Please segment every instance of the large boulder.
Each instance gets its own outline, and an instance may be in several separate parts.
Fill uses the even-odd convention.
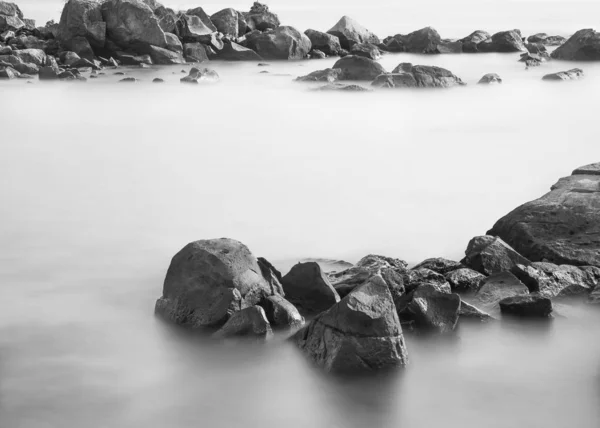
[[[160,5],[154,10],[154,14],[158,20],[159,25],[165,33],[174,33],[176,30],[176,24],[179,18],[177,13],[172,9]]]
[[[459,320],[474,320],[484,322],[489,321],[494,319],[491,315],[484,311],[469,303],[462,300],[459,311]]]
[[[305,34],[311,42],[312,48],[319,50],[326,54],[326,55],[333,56],[339,55],[342,49],[340,42],[338,37],[330,34],[318,31],[311,29],[305,30]]]
[[[212,335],[216,338],[226,338],[240,336],[252,337],[265,339],[272,336],[272,329],[263,308],[259,306],[252,306],[236,312],[235,312],[220,329]]]
[[[273,326],[285,328],[292,327],[298,327],[304,324],[304,319],[300,314],[295,306],[280,295],[271,295],[273,296],[268,296],[261,301],[260,305],[264,310],[269,321]]]
[[[438,291],[446,293],[451,293],[451,287],[443,275],[427,268],[413,268],[407,272],[407,280],[405,280],[405,289],[408,291],[412,291],[424,284],[432,285]]]
[[[24,20],[23,14],[20,9],[16,4],[3,1],[0,1],[0,33],[9,30],[15,31],[26,27],[26,23]]]
[[[254,30],[265,31],[279,27],[280,23],[278,16],[270,11],[267,5],[262,4],[255,1],[249,12],[243,14],[247,26],[250,31]]]
[[[201,42],[207,44],[210,42],[215,31],[204,23],[201,18],[195,15],[182,14],[177,23],[177,33],[185,43]]]
[[[418,264],[413,267],[413,269],[417,269],[424,268],[429,269],[440,274],[444,275],[450,272],[465,267],[459,262],[440,257],[437,258],[429,258]]]
[[[431,88],[446,88],[454,86],[461,86],[466,84],[460,78],[448,70],[438,67],[433,66],[415,65],[408,63],[400,63],[392,72],[393,79],[390,85],[385,79],[383,75],[373,82],[374,86],[399,88],[406,87]]]
[[[210,16],[212,22],[216,28],[216,30],[231,38],[236,38],[241,35],[239,32],[239,13],[234,9],[230,8],[226,8]]]
[[[85,58],[89,60],[94,60],[95,56],[94,52],[88,40],[84,37],[80,36],[77,36],[70,39],[63,44],[63,48],[67,49],[70,51],[77,53],[80,57]]]
[[[489,39],[478,44],[477,49],[483,52],[499,52],[504,53],[526,51],[521,35],[517,30],[512,30],[508,31],[504,31],[496,33]]]
[[[184,58],[182,53],[150,45],[148,48],[148,53],[152,60],[153,64],[162,65],[186,64],[186,62]]]
[[[432,284],[425,283],[417,287],[415,291],[408,294],[405,298],[406,303],[397,307],[398,312],[401,320],[406,321],[413,322],[417,328],[436,331],[440,333],[446,333],[454,330],[458,320],[461,303],[461,299],[459,295],[440,291]]]
[[[162,48],[167,48],[167,43],[164,32],[160,25],[159,21],[150,7],[140,0],[109,0],[102,4],[102,17],[106,24],[106,34],[113,42],[122,47],[129,47],[138,43],[153,45]]]
[[[597,172],[600,168],[600,163],[586,166],[574,171],[573,175],[562,178],[552,187],[550,192],[538,199],[527,203],[517,208],[498,221],[488,233],[499,237],[508,243],[517,251],[532,261],[546,261],[560,265],[565,264],[577,266],[600,266],[600,185],[600,176]]]
[[[228,61],[261,61],[263,58],[254,51],[250,49],[244,47],[236,43],[225,41],[223,49],[217,52],[217,58]]]
[[[487,40],[491,39],[491,36],[488,32],[480,30],[476,30],[468,36],[464,38],[459,40],[462,44],[463,52],[469,53],[473,53],[478,52],[478,45],[483,42]]]
[[[412,74],[403,72],[401,73],[391,73],[381,74],[376,77],[371,84],[373,86],[379,88],[417,88],[418,86],[417,82],[415,78]]]
[[[439,34],[433,27],[427,27],[411,33],[403,37],[404,48],[406,52],[423,54],[440,53],[438,47],[442,42],[441,36]]]
[[[545,262],[535,262],[528,266],[518,265],[513,268],[512,273],[524,283],[532,293],[536,292],[545,297],[553,298],[558,296],[563,297],[577,295],[588,295],[600,282],[600,268],[596,267],[577,267],[569,265],[557,265]]]
[[[243,243],[231,239],[223,238],[191,242],[173,257],[165,278],[162,297],[156,302],[156,312],[175,323],[192,328],[198,328],[204,326],[216,326],[224,324],[234,312],[259,304],[266,296],[283,294],[282,286],[272,278],[269,267],[259,261]]]
[[[380,43],[380,39],[376,35],[348,16],[343,16],[327,33],[332,35],[338,37],[341,47],[348,50],[355,44],[360,43],[371,43],[376,45]]]
[[[322,271],[318,263],[315,262],[297,263],[282,279],[283,289],[286,297],[290,302],[308,312],[315,313],[321,312],[328,309],[340,301],[340,297],[325,275]]]
[[[34,64],[39,67],[46,65],[47,55],[43,50],[39,49],[24,49],[22,50],[14,51],[13,54],[15,56],[25,63],[30,63]]]
[[[246,42],[246,46],[254,51],[264,59],[280,59],[284,60],[291,59],[302,59],[306,57],[311,49],[311,43],[308,37],[294,28],[289,26],[281,26],[263,33],[257,32],[247,36]]]
[[[452,291],[477,291],[486,277],[480,273],[469,268],[462,268],[446,273],[445,278],[450,285]]]
[[[600,60],[600,34],[592,29],[584,29],[577,32],[567,40],[567,41],[552,52],[551,57],[555,59],[575,61],[595,61]]]
[[[600,304],[600,283],[599,285],[595,287],[595,288],[590,294],[588,300],[589,303],[596,304]]]
[[[551,300],[549,298],[537,295],[521,295],[519,296],[509,297],[498,302],[502,313],[515,316],[539,318],[546,318],[550,316],[553,309]]]
[[[525,295],[529,295],[529,290],[519,279],[509,272],[503,272],[494,274],[483,280],[481,286],[476,295],[477,300],[487,307],[494,307],[503,299],[510,297]]]
[[[370,43],[358,43],[354,44],[350,50],[350,55],[360,56],[368,58],[373,60],[377,60],[381,58],[381,51],[377,46]]]
[[[368,58],[352,55],[348,55],[338,60],[333,66],[334,69],[338,68],[342,70],[340,80],[367,80],[369,81],[374,79],[381,74],[385,74],[386,72],[384,68],[378,63]]]
[[[85,37],[92,47],[104,47],[106,36],[106,24],[103,20],[102,11],[102,3],[95,0],[69,0],[64,6],[58,26],[57,35],[59,42],[66,45],[75,37]]]
[[[185,43],[183,46],[183,52],[185,57],[187,61],[192,62],[203,62],[209,60],[206,46],[198,42],[194,43]]]
[[[487,235],[475,237],[470,241],[465,252],[466,256],[461,262],[466,266],[485,275],[489,275],[505,271],[509,271],[518,264],[529,265],[530,261],[525,258],[509,245],[501,239],[494,236]]]
[[[406,365],[408,361],[402,330],[391,295],[385,282],[380,276],[373,276],[370,280],[353,291],[333,307],[317,316],[309,325],[297,332],[293,339],[299,347],[318,365],[331,372],[347,372],[370,371]]]

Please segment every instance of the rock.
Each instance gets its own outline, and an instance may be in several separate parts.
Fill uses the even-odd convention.
[[[212,32],[217,32],[217,28],[215,26],[212,22],[210,18],[203,9],[202,7],[195,7],[197,8],[189,9],[185,14],[189,16],[194,16],[198,17],[205,26]]]
[[[542,80],[551,81],[559,81],[576,80],[584,76],[583,70],[579,69],[580,68],[577,68],[566,71],[549,74],[543,76]]]
[[[283,290],[279,284],[274,287],[271,277],[265,279],[258,261],[245,245],[235,240],[223,238],[191,242],[173,257],[165,279],[162,297],[157,300],[156,312],[175,323],[193,328],[223,324],[235,312],[258,304],[267,295],[282,295]]]
[[[39,80],[57,80],[58,78],[58,70],[54,68],[49,66],[46,66],[39,69]]]
[[[510,31],[504,31],[494,34],[491,39],[477,44],[478,51],[485,52],[517,52],[526,50],[521,37],[515,29]]]
[[[311,50],[311,43],[307,36],[292,27],[286,26],[281,26],[273,30],[262,33],[255,33],[247,36],[246,41],[246,46],[254,51],[263,58],[268,59],[304,59]]]
[[[164,80],[160,78],[154,78],[152,82],[155,83],[164,83]]]
[[[527,52],[529,53],[525,53],[520,56],[519,62],[525,62],[527,67],[537,66],[541,65],[541,64],[544,60],[541,55],[531,53]]]
[[[252,30],[266,31],[270,29],[275,29],[281,25],[277,15],[269,11],[268,6],[255,1],[249,12],[244,14],[244,18],[249,29]]]
[[[546,261],[559,265],[565,264],[577,266],[600,266],[600,224],[597,220],[600,216],[600,176],[596,174],[586,174],[587,171],[594,170],[594,165],[590,165],[572,175],[561,179],[552,187],[550,192],[538,199],[527,203],[517,208],[499,220],[488,233],[500,237],[531,261]]]
[[[23,63],[18,63],[13,65],[13,68],[17,71],[22,74],[33,75],[35,75],[39,73],[39,67],[36,65],[31,63],[27,63],[21,62]]]
[[[1,46],[0,49],[0,55],[11,55],[13,51],[14,50],[10,47],[12,46]]]
[[[474,291],[478,290],[481,284],[486,277],[480,273],[469,268],[462,268],[446,273],[445,278],[450,285],[452,291]]]
[[[187,43],[183,45],[184,55],[187,61],[192,62],[203,62],[209,60],[205,45],[198,43]]]
[[[151,59],[153,64],[163,65],[186,64],[182,54],[180,53],[150,45],[148,48]]]
[[[39,67],[46,65],[46,61],[47,57],[46,53],[42,50],[38,49],[23,49],[25,50],[14,51],[13,55],[17,57],[22,61],[26,63],[30,63],[34,64]]]
[[[269,321],[273,326],[286,328],[293,327],[298,327],[303,325],[305,320],[300,314],[294,305],[279,295],[275,295],[273,296],[269,296],[263,299],[260,304],[263,308]]]
[[[376,77],[371,84],[372,86],[382,88],[414,88],[418,87],[417,82],[412,74],[408,73],[391,73],[389,74],[382,74]]]
[[[150,7],[140,0],[108,0],[102,4],[101,10],[103,19],[106,24],[106,35],[114,42],[123,48],[127,48],[139,43],[153,45],[162,48],[167,48],[167,44],[164,32],[159,23],[159,21]]]
[[[2,66],[4,67],[0,67],[0,79],[13,79],[17,76],[17,72],[13,69],[14,68]]]
[[[176,29],[176,24],[178,19],[178,15],[173,9],[167,8],[161,5],[154,9],[154,14],[158,21],[160,28],[166,33],[175,33]]]
[[[561,36],[549,36],[545,33],[539,33],[528,37],[527,40],[530,43],[539,43],[548,46],[559,46],[565,43],[567,39]]]
[[[350,54],[352,55],[365,57],[373,60],[377,60],[381,58],[381,52],[378,47],[370,43],[358,43],[354,44],[350,50]]]
[[[381,74],[385,74],[386,72],[384,68],[378,63],[368,58],[350,55],[340,59],[334,64],[332,68],[337,69],[341,69],[340,80],[372,80]]]
[[[80,56],[81,58],[85,58],[91,61],[95,58],[94,52],[91,46],[86,38],[77,36],[71,39],[63,45],[64,47],[70,51],[74,52]]]
[[[226,338],[240,336],[244,336],[255,337],[265,339],[272,336],[272,330],[263,308],[259,306],[252,306],[235,312],[219,330],[212,335],[216,338]]]
[[[478,52],[478,45],[486,40],[491,39],[491,35],[486,32],[481,30],[477,30],[466,37],[458,41],[462,43],[463,52],[468,53],[473,53]]]
[[[494,73],[489,73],[485,75],[479,80],[478,84],[498,84],[502,83],[502,78],[501,80],[500,76]]]
[[[0,42],[7,43],[13,38],[17,36],[15,34],[13,31],[7,30],[0,34]]]
[[[461,263],[451,260],[443,258],[429,258],[420,263],[413,267],[413,269],[417,269],[424,268],[429,269],[440,274],[444,275],[450,272],[464,267]]]
[[[528,52],[534,54],[540,55],[541,56],[543,60],[549,60],[550,56],[545,45],[538,43],[526,43],[525,46]],[[522,54],[521,57],[522,57],[527,54]]]
[[[323,59],[327,58],[327,55],[323,52],[317,49],[312,49],[309,53],[308,55],[310,59]]]
[[[48,44],[45,40],[41,40],[35,36],[27,35],[21,35],[11,39],[9,43],[15,49],[37,49],[46,50]]]
[[[193,67],[190,71],[188,76],[184,77],[185,78],[180,79],[180,82],[185,83],[191,83],[196,84],[200,81],[215,82],[219,80],[219,75],[213,70],[206,68],[201,70],[195,67]]]
[[[439,291],[434,285],[425,283],[418,286],[414,291],[406,296],[407,301],[406,305],[397,307],[401,320],[413,322],[417,328],[429,330],[434,330],[440,333],[447,333],[454,330],[458,320],[461,304],[461,300],[459,295]]]
[[[444,54],[458,54],[463,52],[463,44],[459,41],[443,39],[437,46],[437,53]]]
[[[325,54],[329,56],[334,56],[338,55],[342,48],[340,44],[339,38],[333,35],[326,33],[310,29],[305,31],[305,35],[309,38],[313,49],[316,49],[321,51]]]
[[[377,45],[380,43],[380,39],[376,35],[348,16],[343,16],[327,33],[332,35],[338,37],[341,47],[348,50],[355,44],[366,43],[371,43]]]
[[[198,17],[194,15],[182,15],[177,22],[177,31],[179,35],[185,43],[201,42],[206,43],[210,42],[215,31],[209,27]]]
[[[252,50],[244,47],[236,43],[232,42],[225,42],[223,49],[217,52],[217,58],[228,61],[261,61],[262,57]]]
[[[530,317],[545,318],[549,317],[553,310],[551,301],[549,298],[536,295],[523,295],[506,298],[499,302],[501,313],[523,317]]]
[[[409,63],[400,63],[392,72],[392,79],[391,84],[396,85],[390,87],[408,87],[431,88],[446,88],[459,85],[460,86],[464,85],[463,81],[448,70],[439,67],[418,65],[414,66]],[[375,86],[380,85],[384,86],[390,80],[380,77],[376,82],[372,82]],[[398,75],[405,75],[404,77]]]
[[[441,42],[441,38],[438,32],[430,26],[425,28],[421,29],[404,36],[403,41],[404,47],[406,52],[425,54],[439,53],[438,46]]]
[[[134,65],[139,66],[142,64],[152,65],[153,64],[151,56],[148,54],[139,54],[120,52],[116,52],[115,54],[119,60],[123,65]]]
[[[338,303],[318,316],[308,325],[296,333],[293,338],[298,347],[317,364],[329,372],[355,373],[361,371],[371,371],[402,366],[408,363],[407,353],[401,328],[393,301],[387,286],[380,276],[374,276],[370,280],[353,291]]]
[[[572,175],[600,175],[600,163],[594,163],[596,164],[592,164],[577,168],[572,173]],[[593,189],[593,185],[591,188]]]
[[[283,289],[286,297],[290,302],[308,312],[318,313],[328,309],[340,301],[340,297],[321,269],[317,262],[308,262],[306,263],[299,263],[292,267],[289,273],[284,276],[282,280]]]
[[[337,91],[358,92],[366,92],[370,91],[369,89],[361,86],[360,85],[350,84],[331,83],[320,87],[316,90],[323,91]]]
[[[86,39],[91,46],[100,48],[104,47],[106,36],[106,24],[103,20],[102,13],[102,3],[95,0],[69,0],[64,6],[58,26],[56,37],[61,44],[68,45],[74,37],[82,37]]]
[[[340,74],[342,73],[342,69],[332,69],[328,68],[323,70],[318,70],[307,75],[296,78],[297,81],[314,82],[330,82],[328,83],[336,82],[339,78]]]
[[[26,23],[24,21],[23,14],[20,9],[16,4],[3,1],[0,1],[0,32],[8,30],[16,31],[26,27]]]
[[[432,270],[425,268],[413,268],[407,272],[407,280],[405,285],[406,291],[412,291],[424,284],[430,284],[438,291],[446,293],[451,293],[451,286],[446,280],[444,276]]]
[[[133,77],[127,77],[120,80],[119,81],[119,82],[130,83],[135,83],[139,80]]]
[[[182,53],[183,51],[183,45],[179,39],[175,34],[165,32],[165,36],[167,44],[167,49],[174,52]]]
[[[485,275],[489,275],[505,271],[509,271],[518,264],[529,265],[531,262],[521,255],[505,242],[501,239],[497,237],[487,235],[473,238],[469,243],[465,252],[466,256],[461,262],[466,266],[471,268]]]
[[[595,304],[599,304],[600,302],[600,285],[598,285],[590,294],[588,300],[589,303]]]
[[[239,33],[239,26],[238,17],[239,13],[235,10],[231,8],[226,8],[212,15],[210,18],[215,27],[217,31],[222,33],[227,36],[235,39],[242,34]]]
[[[528,266],[516,265],[511,272],[528,287],[531,293],[538,293],[542,296],[552,298],[559,296],[568,296],[588,294],[600,283],[600,268],[594,267],[583,267],[581,268],[569,265],[557,265],[545,262],[535,262]]]
[[[552,52],[551,57],[555,59],[575,61],[595,61],[600,60],[600,34],[592,29],[584,29],[577,32],[567,40],[567,41]]]
[[[517,278],[512,274],[508,272],[500,272],[490,276],[483,281],[479,290],[476,296],[480,302],[491,307],[496,305],[500,300],[510,297],[525,295],[529,294],[528,288]]]
[[[489,321],[495,319],[487,313],[464,301],[461,301],[459,312],[459,319],[464,320],[464,319],[471,320],[477,320],[482,322]]]

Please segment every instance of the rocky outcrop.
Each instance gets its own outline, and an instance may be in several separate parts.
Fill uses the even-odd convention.
[[[384,68],[378,63],[368,58],[351,55],[339,59],[331,68],[343,70],[340,76],[340,80],[367,80],[371,81],[381,74],[385,74],[386,72]]]
[[[491,35],[485,31],[477,30],[466,37],[458,41],[462,43],[463,52],[468,53],[474,53],[478,52],[478,45],[486,40],[491,39]]]
[[[306,57],[311,49],[311,43],[308,37],[294,28],[289,26],[280,26],[274,30],[270,30],[262,33],[256,32],[248,34],[245,42],[245,46],[253,50],[264,59],[302,59]]]
[[[212,335],[216,338],[226,338],[240,336],[251,337],[265,339],[273,335],[272,330],[263,308],[259,306],[251,306],[234,313],[220,329]]]
[[[520,33],[516,30],[511,30],[509,31],[503,31],[495,34],[489,39],[477,44],[477,50],[481,52],[498,52],[503,53],[524,51],[526,50]]]
[[[275,29],[281,25],[277,15],[269,11],[268,6],[255,1],[249,12],[243,14],[247,26],[250,31],[257,30],[262,31],[266,31],[271,29]]]
[[[8,31],[14,31],[19,30],[26,27],[23,14],[20,9],[15,3],[11,3],[3,1],[0,1],[0,32]]]
[[[494,307],[503,299],[510,297],[525,295],[529,295],[529,290],[519,279],[509,272],[502,272],[491,275],[483,281],[479,290],[476,295],[477,300],[488,307]]]
[[[310,29],[305,31],[305,35],[309,38],[313,49],[317,49],[330,56],[335,56],[339,54],[342,49],[339,38],[333,35],[326,33]]]
[[[567,265],[556,265],[551,263],[541,262],[535,262],[528,266],[518,265],[513,268],[512,273],[524,283],[532,293],[538,293],[545,297],[553,298],[558,296],[563,297],[578,295],[588,295],[600,282],[600,268],[596,267],[578,267]]]
[[[500,308],[502,313],[515,316],[538,318],[546,318],[550,316],[553,309],[551,299],[537,295],[521,295],[503,299],[499,303]]]
[[[485,75],[479,80],[478,84],[498,84],[502,83],[502,78],[501,80],[500,76],[494,73],[489,73]]]
[[[376,35],[348,16],[343,16],[327,33],[332,35],[338,37],[341,47],[349,51],[354,44],[361,43],[371,43],[376,45],[380,43],[379,39]]]
[[[576,80],[584,76],[583,70],[579,69],[580,68],[576,68],[566,71],[549,74],[543,76],[542,80],[551,81],[563,81]]]
[[[233,42],[225,41],[223,49],[217,52],[216,58],[228,61],[261,61],[263,58],[254,51],[245,47]]]
[[[102,11],[102,3],[95,0],[69,0],[65,5],[62,12],[57,32],[57,40],[67,46],[74,37],[84,37],[92,47],[104,47],[106,37],[106,24],[103,20]]]
[[[460,86],[465,84],[460,78],[448,70],[439,67],[419,65],[414,66],[409,63],[401,63],[394,69],[390,75],[378,75],[371,85],[378,87],[397,88],[411,87],[422,88],[448,88],[454,86]]]
[[[234,38],[241,36],[239,26],[239,13],[234,9],[230,8],[226,8],[212,15],[211,15],[210,19],[214,25],[217,31],[218,31],[229,37]]]
[[[485,276],[478,272],[469,268],[462,268],[450,272],[445,275],[445,278],[450,285],[452,291],[477,291],[485,278]]]
[[[565,43],[567,39],[561,36],[549,36],[545,33],[538,33],[528,37],[527,40],[530,43],[540,43],[547,46],[559,46]]]
[[[427,268],[413,268],[407,272],[407,278],[405,281],[405,289],[408,291],[413,291],[421,285],[426,284],[432,285],[438,292],[451,293],[451,287],[443,275]]]
[[[469,243],[465,252],[466,256],[461,262],[465,265],[485,275],[489,275],[505,271],[509,271],[518,264],[529,265],[530,261],[517,252],[509,245],[501,239],[497,237],[487,235],[473,238]]]
[[[108,38],[118,45],[125,48],[132,46],[138,43],[153,45],[162,48],[167,48],[167,44],[164,32],[160,26],[159,22],[152,9],[140,0],[109,0],[102,4],[102,15],[103,19],[106,24],[106,33]]]
[[[313,313],[321,312],[328,309],[340,301],[340,297],[325,275],[321,270],[320,266],[315,262],[308,262],[306,263],[299,263],[292,267],[289,273],[284,276],[282,280],[283,289],[286,297],[290,302],[308,312]]]
[[[445,333],[453,331],[457,323],[461,304],[461,300],[459,295],[440,291],[432,284],[425,283],[418,286],[415,290],[404,297],[404,304],[397,304],[397,309],[401,320],[406,321],[413,322],[416,328],[427,330],[433,330],[441,333]]]
[[[402,331],[391,295],[386,284],[380,276],[374,276],[370,280],[353,291],[333,307],[317,316],[309,325],[297,332],[293,339],[301,350],[318,365],[330,372],[347,372],[370,371],[407,365],[408,359]]]
[[[552,187],[550,192],[538,199],[527,203],[517,208],[499,220],[488,233],[497,236],[507,242],[517,251],[532,261],[546,261],[560,265],[565,264],[577,266],[600,266],[600,222],[596,219],[600,218],[600,176],[595,171],[600,167],[600,163],[580,168],[572,175],[561,179]]]
[[[162,297],[156,302],[156,312],[174,323],[193,328],[218,325],[225,323],[233,313],[258,304],[267,296],[282,295],[283,290],[280,284],[274,284],[271,277],[264,276],[258,261],[245,245],[235,240],[223,238],[192,242],[186,246],[173,257],[165,278]]]
[[[555,59],[575,61],[596,61],[600,60],[600,34],[592,29],[584,29],[577,32],[567,40],[567,41],[552,52],[551,56]]]
[[[440,274],[444,275],[450,272],[465,267],[459,262],[440,257],[438,258],[429,258],[414,266],[412,269],[418,269],[423,268],[431,270]]]
[[[328,83],[336,82],[339,78],[342,72],[342,69],[326,69],[324,70],[318,70],[307,75],[298,77],[296,80],[298,81],[311,82],[330,82]]]

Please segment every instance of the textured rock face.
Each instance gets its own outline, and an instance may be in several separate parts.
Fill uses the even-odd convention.
[[[504,31],[494,34],[491,38],[481,42],[476,45],[476,51],[483,52],[513,52],[526,51],[522,38],[517,30],[512,30],[508,31]]]
[[[279,295],[273,295],[265,298],[261,301],[260,305],[264,310],[269,321],[273,326],[286,328],[289,327],[298,327],[304,324],[304,319],[300,314],[294,305]]]
[[[330,34],[310,29],[305,31],[305,35],[308,37],[311,42],[313,49],[317,49],[330,56],[334,56],[339,54],[342,48],[338,37]]]
[[[565,43],[567,39],[561,36],[549,36],[545,33],[538,33],[528,37],[527,40],[530,43],[540,43],[547,46],[559,46]]]
[[[23,14],[20,9],[16,4],[2,1],[0,1],[0,32],[5,32],[3,31],[10,30],[15,31],[26,27],[26,23],[24,20]]]
[[[246,41],[246,46],[255,51],[264,59],[302,59],[306,57],[311,49],[311,43],[307,36],[292,27],[286,26],[280,26],[274,30],[262,33],[257,32],[249,34]]]
[[[265,275],[259,263],[246,246],[237,241],[225,238],[219,239],[196,241],[189,244],[173,257],[165,279],[162,297],[158,299],[155,311],[175,323],[193,328],[224,324],[234,312],[258,304],[264,297],[272,295],[281,295],[283,291],[279,283],[274,283],[272,276]]]
[[[561,81],[576,80],[584,76],[583,70],[579,69],[580,68],[576,68],[566,71],[548,74],[543,76],[542,80],[551,81]]]
[[[438,67],[433,66],[415,65],[408,63],[401,63],[391,72],[395,74],[411,74],[415,81],[418,88],[445,88],[464,85],[464,82],[458,77],[448,70]]]
[[[253,306],[234,313],[229,319],[218,331],[212,335],[216,338],[226,338],[230,337],[243,336],[261,338],[267,338],[272,336],[272,330],[264,310],[259,306]]]
[[[406,52],[426,54],[439,53],[438,47],[442,42],[440,35],[433,27],[427,27],[411,33],[403,37],[403,43]]]
[[[351,55],[349,55],[337,61],[332,68],[338,68],[342,70],[342,73],[340,77],[341,80],[366,80],[371,81],[381,74],[385,74],[386,72],[384,68],[378,63],[368,58]]]
[[[500,301],[505,298],[529,294],[528,288],[517,278],[512,274],[508,272],[501,272],[490,276],[484,280],[477,294],[477,297],[479,301],[488,306],[494,306]]]
[[[466,252],[466,256],[462,261],[463,264],[485,275],[489,275],[505,271],[509,271],[518,264],[529,265],[530,261],[518,253],[505,242],[501,239],[493,236],[486,235],[473,238],[469,243]]]
[[[432,285],[438,292],[450,293],[451,289],[450,285],[446,280],[444,276],[436,272],[426,268],[413,268],[407,272],[408,279],[405,290],[410,291],[414,290],[421,285],[426,284]]]
[[[301,76],[296,79],[297,81],[314,82],[330,82],[328,83],[336,82],[339,78],[341,74],[342,70],[340,69],[328,69],[322,70],[318,70],[309,74],[305,76]]]
[[[485,75],[478,81],[478,84],[497,84],[502,83],[502,78],[501,80],[500,76],[494,73],[489,73]]]
[[[462,44],[463,52],[470,53],[474,53],[478,51],[477,45],[489,39],[491,39],[491,35],[485,31],[477,30],[472,33],[468,36],[460,40]]]
[[[348,16],[343,16],[327,33],[332,35],[338,37],[342,48],[349,50],[354,44],[361,43],[371,43],[376,45],[380,43],[379,39],[376,35]]]
[[[213,23],[210,18],[203,9],[202,7],[197,7],[189,10],[184,15],[194,16],[200,19],[204,26],[205,26],[212,32],[216,32],[217,30],[216,26]]]
[[[381,58],[381,53],[378,47],[370,43],[354,44],[350,50],[350,54],[352,55],[365,57],[373,60],[377,60]]]
[[[574,175],[560,179],[552,188],[550,192],[538,199],[527,203],[517,208],[498,221],[488,233],[500,237],[524,256],[533,261],[546,261],[560,265],[565,264],[577,266],[600,266],[600,184],[600,176],[593,172],[600,168],[600,164],[594,164],[576,170]]]
[[[309,312],[316,313],[321,312],[328,309],[340,301],[340,297],[321,269],[317,262],[298,263],[283,277],[282,282],[284,292],[287,299],[294,304]]]
[[[553,298],[559,296],[563,297],[577,295],[585,295],[590,293],[600,282],[600,268],[594,267],[578,267],[567,265],[556,265],[551,263],[539,262],[535,262],[528,266],[518,265],[513,269],[512,273],[524,283],[529,289],[531,293],[536,292],[545,297]]]
[[[600,34],[592,29],[584,29],[577,32],[551,54],[552,58],[556,59],[576,61],[595,61],[600,60]]]
[[[66,44],[72,39],[77,36],[86,38],[92,47],[103,47],[105,43],[106,33],[106,24],[103,20],[101,8],[102,4],[94,0],[71,0],[64,6],[58,27],[57,38],[61,43]]]
[[[381,74],[375,78],[371,84],[372,86],[380,88],[417,88],[418,84],[415,78],[411,73],[399,73]]]
[[[149,54],[152,59],[153,64],[164,65],[185,64],[185,61],[181,53],[172,51],[167,49],[160,48],[155,46],[148,46]]]
[[[413,269],[426,268],[438,273],[444,275],[450,272],[464,267],[461,263],[451,260],[443,258],[429,258],[418,264],[413,267]]]
[[[322,313],[294,336],[294,341],[316,364],[331,372],[347,372],[368,371],[403,366],[408,362],[407,354],[401,327],[388,287],[380,276],[375,276],[366,283],[356,289],[334,306]]]
[[[47,56],[43,50],[37,49],[23,49],[25,50],[14,51],[13,55],[20,59],[22,62],[34,64],[39,67],[46,65]]]
[[[458,320],[461,303],[460,295],[439,291],[433,284],[423,284],[418,286],[412,295],[407,295],[407,299],[408,303],[403,307],[397,308],[402,320],[413,321],[418,328],[428,330],[434,330],[440,333],[446,333],[454,330]]]
[[[185,14],[181,16],[177,23],[177,32],[184,42],[189,42],[191,43],[196,42],[209,43],[215,31],[204,23],[198,16]]]
[[[231,61],[261,61],[262,57],[252,50],[244,47],[236,43],[232,42],[225,42],[223,49],[217,52],[217,57],[224,60]]]
[[[212,22],[218,31],[229,37],[236,38],[241,35],[239,33],[238,16],[238,12],[231,8],[226,8],[212,15],[210,18]]]
[[[102,17],[106,24],[106,32],[108,37],[118,45],[125,47],[138,43],[148,44],[163,48],[167,48],[167,44],[164,32],[160,26],[159,22],[152,9],[140,0],[110,0],[102,4]]]
[[[478,290],[482,282],[486,277],[480,273],[469,268],[461,268],[446,274],[445,278],[450,285],[452,291],[474,291]]]
[[[464,301],[461,301],[459,312],[459,320],[475,320],[483,322],[492,320],[494,319],[491,315]]]
[[[502,313],[511,315],[524,317],[545,318],[549,317],[553,310],[551,300],[545,297],[534,295],[529,295],[525,296],[516,296],[503,299],[499,302],[500,308]]]
[[[198,43],[187,43],[183,45],[184,55],[187,60],[193,62],[199,62],[208,61],[209,59],[206,51],[206,47],[202,44],[197,42]]]
[[[280,26],[280,22],[277,15],[269,11],[268,6],[257,2],[255,2],[248,13],[244,13],[244,18],[249,29],[252,30],[266,31],[270,29],[274,29]]]

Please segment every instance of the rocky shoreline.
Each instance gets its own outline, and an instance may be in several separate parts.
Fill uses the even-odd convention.
[[[208,331],[216,338],[244,337],[263,341],[278,331],[291,336],[290,340],[317,365],[330,372],[360,372],[386,369],[407,365],[409,352],[402,332],[409,330],[417,334],[452,334],[461,322],[486,322],[508,317],[515,319],[550,319],[554,303],[568,298],[594,305],[600,303],[600,162],[576,169],[572,175],[560,179],[546,195],[519,207],[498,221],[486,235],[474,237],[467,245],[464,258],[459,261],[437,258],[428,259],[411,268],[403,260],[379,255],[368,255],[352,266],[336,261],[341,270],[326,273],[316,261],[301,261],[284,276],[267,259],[255,257],[243,243],[227,238],[196,241],[189,244],[173,257],[166,276],[162,296],[157,300],[155,312],[167,320],[190,329]]]
[[[39,28],[34,21],[26,18],[17,4],[0,1],[0,79],[22,78],[31,81],[37,76],[40,81],[57,80],[83,81],[102,77],[104,69],[161,65],[203,64],[193,68],[186,77],[180,79],[182,83],[215,82],[219,77],[216,72],[203,66],[213,60],[230,61],[298,60],[341,57],[332,68],[315,72],[296,80],[327,83],[322,89],[365,90],[361,85],[342,83],[348,81],[368,81],[375,88],[443,88],[465,85],[463,81],[448,70],[438,67],[401,63],[389,73],[377,62],[384,54],[404,52],[431,55],[444,54],[519,53],[519,60],[527,67],[539,66],[548,60],[581,61],[600,61],[600,34],[590,29],[580,30],[568,39],[543,33],[525,37],[516,29],[490,34],[479,29],[462,39],[443,39],[435,29],[428,27],[406,34],[398,34],[381,39],[352,18],[344,16],[327,32],[309,29],[304,32],[290,26],[281,25],[279,17],[263,4],[256,2],[246,13],[228,7],[210,16],[200,7],[178,12],[166,7],[155,0],[69,0],[65,5],[58,23],[51,21]],[[584,76],[581,68],[547,75],[542,79],[549,81],[573,80]],[[502,83],[501,76],[490,74],[480,78],[479,84]],[[134,77],[126,77],[122,82],[137,82]]]

